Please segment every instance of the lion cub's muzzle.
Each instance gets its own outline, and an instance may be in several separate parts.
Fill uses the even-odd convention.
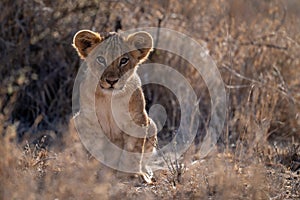
[[[100,82],[100,86],[104,89],[117,89],[116,86],[119,80],[119,78],[115,76],[111,77],[106,77],[102,78]]]
[[[112,89],[113,87],[119,80],[118,78],[106,78],[105,80],[111,87]]]

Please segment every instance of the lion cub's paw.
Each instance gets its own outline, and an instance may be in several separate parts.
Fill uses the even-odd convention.
[[[152,174],[141,172],[140,171],[139,176],[140,178],[143,183],[150,184],[154,184],[156,181],[155,177],[153,176],[153,172]]]

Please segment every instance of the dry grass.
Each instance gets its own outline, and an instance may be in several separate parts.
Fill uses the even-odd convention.
[[[4,8],[0,15],[0,143],[0,199],[100,199],[126,198],[130,199],[300,199],[300,192],[300,68],[300,4],[297,0],[253,1],[241,1],[237,0],[223,1],[216,0],[210,1],[86,1],[75,3],[60,1],[16,1],[12,2],[5,0],[0,2],[0,8]],[[156,172],[157,182],[153,185],[143,185],[135,179],[119,179],[90,155],[82,146],[75,130],[68,130],[68,121],[71,115],[71,99],[73,83],[79,64],[79,59],[70,44],[74,33],[81,29],[94,29],[98,31],[109,31],[119,28],[121,23],[123,30],[144,26],[161,26],[184,32],[201,43],[206,44],[220,71],[226,87],[228,102],[226,124],[215,151],[202,160],[197,153],[197,144],[202,140],[210,115],[210,97],[204,82],[199,74],[186,62],[167,52],[155,51],[149,61],[166,64],[177,69],[189,80],[200,99],[201,120],[195,143],[176,167]],[[167,122],[159,136],[161,146],[169,141],[179,123],[180,113],[175,97],[163,88],[152,85],[144,88],[147,99],[148,107],[156,103],[163,104],[168,112]]]

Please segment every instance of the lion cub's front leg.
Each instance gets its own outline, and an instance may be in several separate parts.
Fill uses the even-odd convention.
[[[130,135],[126,133],[123,133],[124,145],[124,152],[131,152],[138,153],[139,156],[134,157],[133,159],[129,159],[125,156],[121,156],[119,166],[128,166],[133,165],[138,166],[138,170],[144,181],[148,183],[152,182],[151,172],[149,173],[150,168],[146,169],[146,163],[147,159],[146,153],[152,153],[155,147],[156,143],[156,139],[157,131],[156,126],[152,120],[148,116],[145,110],[145,103],[144,96],[142,92],[141,88],[138,88],[131,97],[129,104],[129,111],[132,119],[135,124],[143,128],[143,132],[144,138],[138,138]]]

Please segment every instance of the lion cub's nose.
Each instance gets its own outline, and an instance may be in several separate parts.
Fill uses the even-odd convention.
[[[106,78],[106,82],[112,86],[116,83],[117,83],[119,79],[117,78]]]

